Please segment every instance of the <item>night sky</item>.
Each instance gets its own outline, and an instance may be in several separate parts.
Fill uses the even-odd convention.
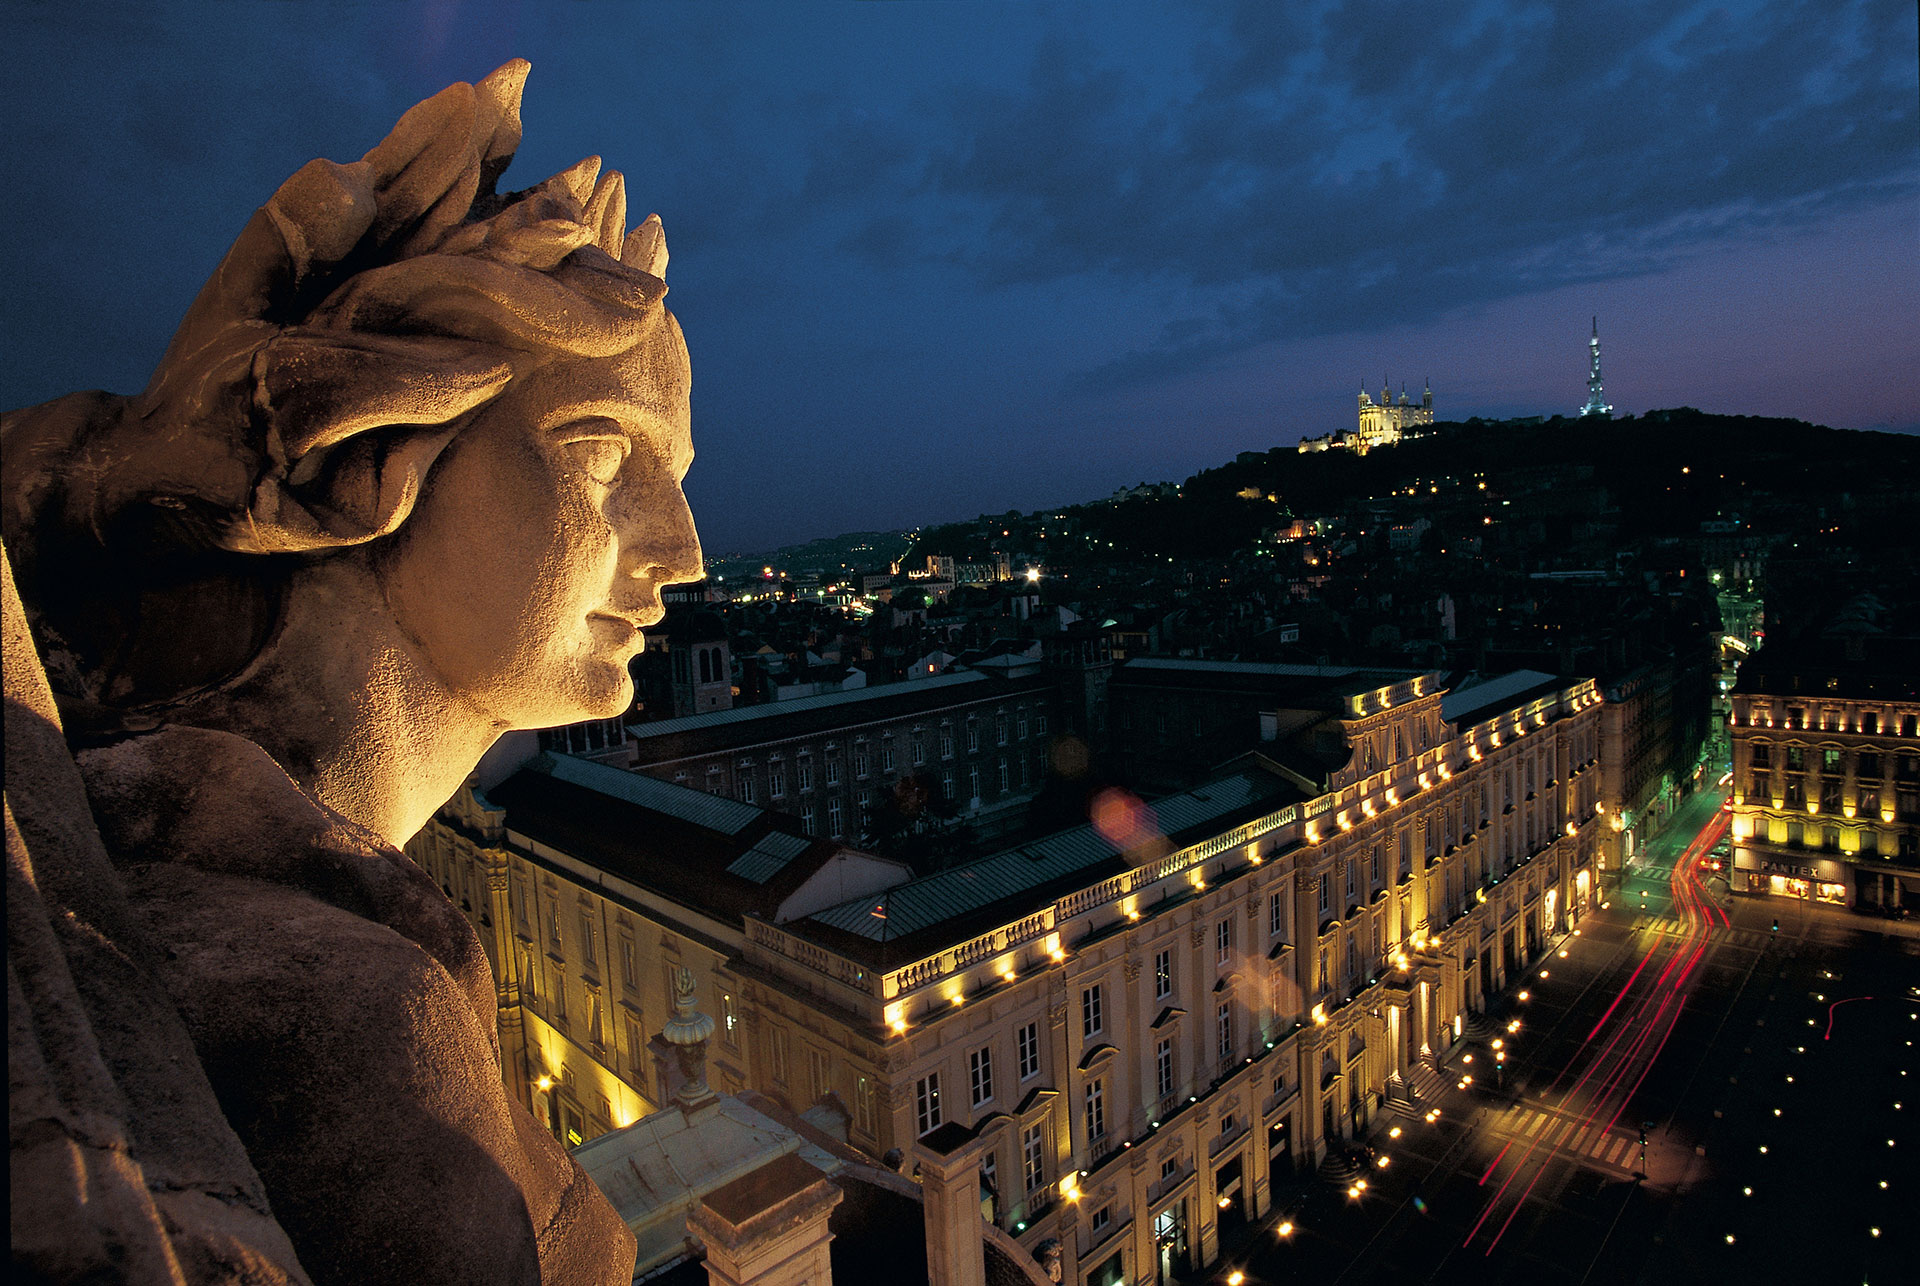
[[[696,462],[687,487],[710,554],[1089,499],[1353,424],[1356,391],[1433,380],[1439,418],[1574,412],[1583,402],[1588,318],[1600,314],[1609,399],[1620,413],[1687,404],[1718,412],[1795,416],[1840,427],[1920,430],[1920,42],[1913,0],[1748,4],[1455,2],[1124,4],[907,3],[646,5],[459,0],[351,5],[260,3],[6,5],[0,19],[8,60],[0,407],[36,402],[79,387],[140,388],[188,301],[252,210],[307,158],[357,159],[412,102],[518,55],[531,61],[524,145],[503,186],[523,188],[591,153],[626,174],[632,214],[662,213],[672,253],[670,300],[693,351]]]

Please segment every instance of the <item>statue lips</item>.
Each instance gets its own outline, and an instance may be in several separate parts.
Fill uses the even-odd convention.
[[[630,615],[606,611],[589,612],[587,618],[598,635],[614,643],[631,646],[636,652],[644,640],[642,632],[646,626],[654,624],[663,618],[664,613],[658,609]]]

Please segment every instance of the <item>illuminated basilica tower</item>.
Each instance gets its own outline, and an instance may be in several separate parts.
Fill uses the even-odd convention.
[[[1593,320],[1593,326],[1590,344],[1589,399],[1580,413],[1582,417],[1594,416],[1609,417],[1612,409],[1604,400],[1602,382],[1600,344],[1597,332],[1597,314]]]

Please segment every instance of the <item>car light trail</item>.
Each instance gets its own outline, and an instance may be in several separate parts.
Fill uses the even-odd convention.
[[[1859,1001],[1870,1001],[1874,997],[1868,996],[1849,998],[1834,1002],[1829,1005],[1829,1017],[1827,1027],[1823,1039],[1830,1042],[1834,1016],[1833,1012],[1839,1005]]]
[[[1718,812],[1676,861],[1668,883],[1674,909],[1682,927],[1677,939],[1655,939],[1592,1030],[1555,1077],[1546,1094],[1552,1095],[1587,1054],[1593,1055],[1559,1101],[1564,1116],[1542,1131],[1516,1158],[1461,1244],[1469,1246],[1506,1202],[1509,1190],[1526,1173],[1526,1180],[1494,1230],[1484,1253],[1491,1256],[1553,1160],[1597,1123],[1603,1135],[1616,1125],[1662,1054],[1686,1007],[1686,999],[1715,928],[1730,924],[1730,917],[1714,903],[1701,877],[1700,862],[1728,829],[1727,819]],[[1479,1179],[1482,1187],[1497,1173],[1517,1140],[1508,1140]],[[1670,946],[1664,965],[1650,981],[1642,978],[1656,954]],[[1590,1048],[1612,1022],[1613,1030],[1596,1053]]]

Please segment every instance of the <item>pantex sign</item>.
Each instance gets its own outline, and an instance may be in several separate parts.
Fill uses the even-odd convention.
[[[1839,882],[1845,879],[1845,865],[1841,862],[1825,859],[1816,859],[1810,863],[1761,857],[1750,850],[1740,849],[1735,854],[1735,868],[1794,878]]]

